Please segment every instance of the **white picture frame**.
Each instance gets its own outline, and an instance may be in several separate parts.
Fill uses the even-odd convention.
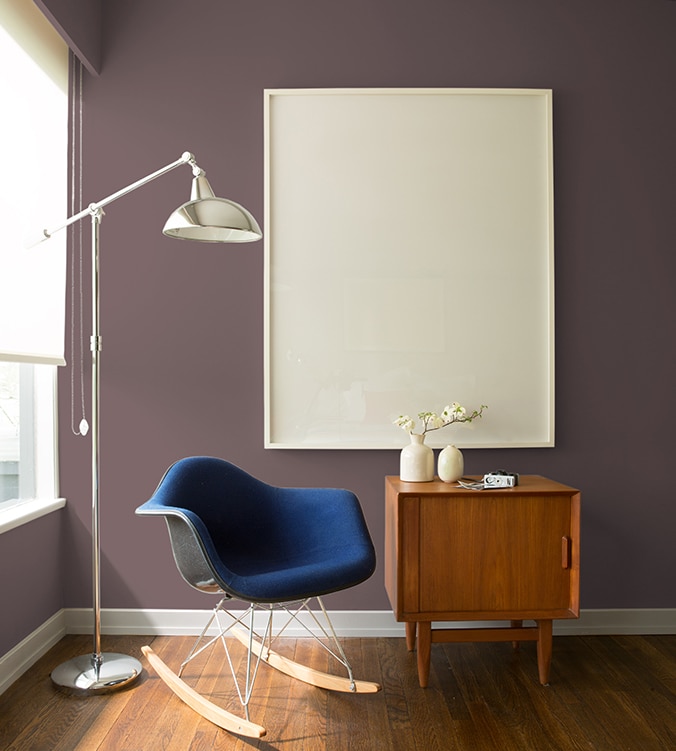
[[[548,447],[554,445],[554,260],[552,90],[545,89],[274,89],[265,91],[265,447],[301,449],[400,449],[408,439],[392,422],[398,415],[440,410],[455,400],[470,410],[488,404],[481,420],[429,433],[426,442],[434,448],[452,443],[462,448]]]

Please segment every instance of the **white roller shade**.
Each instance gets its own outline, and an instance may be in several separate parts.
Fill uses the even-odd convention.
[[[15,0],[0,0],[0,97],[4,114],[0,121],[1,164],[0,171],[0,360],[55,364],[64,364],[64,331],[66,264],[66,232],[60,233],[49,241],[30,247],[41,235],[42,228],[61,224],[67,214],[68,52],[65,44],[33,4]]]

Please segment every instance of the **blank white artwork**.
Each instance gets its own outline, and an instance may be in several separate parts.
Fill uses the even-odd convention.
[[[469,410],[487,404],[483,418],[467,426],[453,426],[429,434],[426,442],[434,448],[452,443],[464,448],[553,446],[554,442],[554,353],[552,96],[550,90],[456,89],[334,89],[265,91],[265,349],[265,447],[270,448],[384,449],[402,447],[409,439],[392,421],[401,414],[440,410],[456,400]]]

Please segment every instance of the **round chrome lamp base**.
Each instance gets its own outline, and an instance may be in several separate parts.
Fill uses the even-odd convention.
[[[132,684],[140,675],[142,671],[142,664],[134,658],[123,654],[113,653],[103,653],[99,655],[91,654],[74,658],[60,665],[54,669],[51,675],[51,679],[54,684],[65,691],[80,694],[98,694],[122,689]]]

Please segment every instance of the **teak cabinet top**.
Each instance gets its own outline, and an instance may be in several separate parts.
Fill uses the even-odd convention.
[[[440,495],[453,496],[471,495],[489,498],[498,495],[559,494],[568,495],[579,492],[577,489],[539,475],[521,475],[517,486],[513,488],[504,488],[478,491],[465,489],[454,483],[445,483],[438,478],[431,482],[404,482],[397,476],[386,476],[386,489],[390,488],[400,495],[417,496]],[[472,478],[478,480],[481,476],[476,476]]]

